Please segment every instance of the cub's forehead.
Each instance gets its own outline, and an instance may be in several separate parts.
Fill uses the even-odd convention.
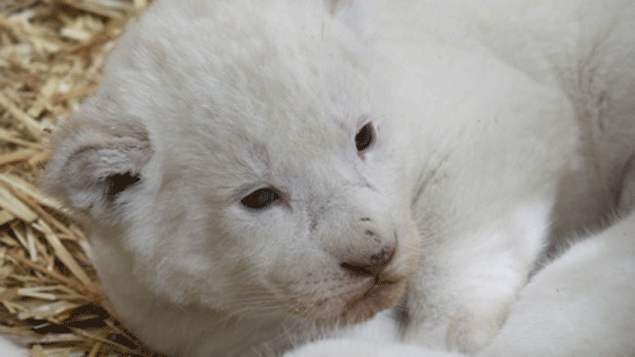
[[[131,117],[139,118],[147,128],[158,152],[163,150],[171,163],[186,171],[195,170],[203,175],[228,176],[222,182],[230,182],[262,172],[295,171],[294,166],[346,156],[346,150],[354,150],[354,135],[370,110],[367,98],[367,70],[364,46],[345,28],[325,12],[320,1],[271,1],[227,0],[203,1],[187,0],[175,7],[172,1],[159,1],[137,24],[132,24],[111,56],[97,100],[98,104]]]
[[[288,194],[303,187],[313,186],[325,174],[333,177],[348,176],[355,166],[357,157],[354,139],[355,133],[354,124],[344,122],[357,122],[358,118],[315,117],[288,117],[284,120],[273,120],[269,117],[263,116],[254,118],[236,118],[232,121],[224,121],[224,125],[218,125],[218,121],[211,120],[209,126],[203,123],[193,126],[185,126],[168,133],[162,132],[162,137],[154,137],[155,144],[161,142],[158,159],[163,161],[164,173],[178,172],[181,180],[186,180],[189,186],[200,186],[208,199],[218,200],[215,205],[225,205],[240,198],[255,189],[264,186],[274,186]]]
[[[365,47],[349,30],[325,12],[320,1],[270,1],[228,0],[204,1],[185,0],[176,7],[171,1],[159,2],[137,23],[131,25],[113,53],[106,69],[102,87],[102,95],[120,103],[124,112],[166,123],[188,120],[186,109],[199,109],[220,122],[238,117],[254,118],[263,117],[288,123],[288,118],[301,117],[312,118],[321,117],[346,118],[365,105],[367,61]]]
[[[131,27],[111,56],[103,81],[102,95],[120,104],[124,112],[164,125],[208,122],[215,125],[244,126],[244,135],[263,133],[273,137],[283,129],[293,134],[311,128],[318,130],[357,125],[354,118],[367,110],[367,68],[363,50],[345,29],[331,19],[326,18],[321,21],[303,21],[304,8],[267,6],[267,11],[255,14],[253,8],[239,16],[233,13],[241,2],[213,1],[186,1],[183,9],[177,8],[171,13],[160,11],[151,12]],[[207,8],[194,16],[196,8],[192,4]],[[200,4],[219,2],[214,7]],[[264,121],[266,127],[257,126]]]

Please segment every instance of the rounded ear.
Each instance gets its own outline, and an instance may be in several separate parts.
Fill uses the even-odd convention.
[[[76,211],[94,216],[114,208],[117,196],[130,187],[143,179],[141,175],[142,168],[146,165],[153,153],[147,131],[138,124],[120,124],[107,127],[96,123],[79,119],[72,119],[57,131],[52,141],[52,154],[45,173],[43,185],[45,190],[62,201]]]

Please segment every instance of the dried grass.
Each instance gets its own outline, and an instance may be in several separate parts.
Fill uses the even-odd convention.
[[[86,240],[80,228],[67,217],[59,204],[42,193],[35,184],[48,157],[46,141],[49,133],[77,107],[82,98],[92,93],[100,80],[100,69],[108,52],[121,32],[126,21],[147,7],[147,0],[28,0],[0,1],[0,334],[18,343],[30,346],[32,356],[148,356],[152,354],[122,328],[111,312],[102,294],[94,271],[86,255]]]

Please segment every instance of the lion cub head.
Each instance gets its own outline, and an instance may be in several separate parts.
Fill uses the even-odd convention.
[[[411,216],[408,174],[402,167],[398,121],[379,105],[381,86],[372,81],[372,55],[356,35],[322,5],[291,1],[272,3],[257,1],[188,1],[178,4],[159,1],[138,23],[132,24],[111,56],[100,91],[60,128],[53,141],[54,151],[46,177],[46,186],[86,219],[94,247],[108,247],[108,254],[94,248],[96,266],[107,282],[110,265],[129,264],[130,274],[115,279],[130,279],[160,299],[179,305],[191,304],[230,315],[269,318],[297,318],[319,324],[361,321],[397,302],[418,259],[419,239]],[[105,283],[105,291],[116,301],[119,292]]]

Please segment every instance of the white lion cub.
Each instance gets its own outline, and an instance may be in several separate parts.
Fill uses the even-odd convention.
[[[411,211],[411,173],[403,151],[407,144],[401,124],[393,125],[393,114],[382,112],[370,81],[373,56],[357,36],[333,15],[339,7],[318,1],[241,1],[165,0],[153,5],[138,23],[131,24],[110,58],[100,90],[58,132],[46,179],[49,190],[86,218],[96,265],[105,291],[119,315],[137,336],[159,352],[181,356],[244,356],[278,352],[339,325],[362,321],[398,303],[419,261],[421,242]]]
[[[559,225],[573,200],[578,211],[604,204],[615,182],[610,173],[623,167],[624,140],[617,140],[632,119],[633,72],[631,2],[621,1],[606,9],[600,0],[564,1],[558,10],[530,1],[513,2],[493,0],[475,3],[433,0],[396,2],[364,1],[159,0],[138,22],[131,25],[112,54],[100,89],[57,133],[46,180],[49,189],[85,218],[103,287],[121,319],[143,341],[165,354],[196,357],[273,355],[389,309],[396,338],[426,346],[472,352],[490,343],[545,245],[553,219]],[[591,212],[572,221],[578,225],[600,217]]]

